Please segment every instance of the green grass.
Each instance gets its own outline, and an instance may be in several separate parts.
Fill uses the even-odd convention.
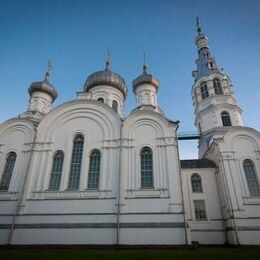
[[[255,260],[260,260],[260,248],[207,248],[185,249],[16,249],[12,249],[0,249],[0,259],[3,260],[27,260],[31,259],[40,260],[56,260],[81,259],[92,260],[97,259],[116,260],[120,259],[127,260],[137,259],[148,260],[152,260],[169,259],[173,260],[177,259],[186,260],[190,259],[195,260],[205,260],[203,259],[212,260],[218,259],[225,260]]]

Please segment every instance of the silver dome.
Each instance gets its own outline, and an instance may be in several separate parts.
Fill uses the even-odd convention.
[[[148,84],[153,85],[156,89],[156,91],[158,91],[159,85],[159,81],[150,74],[149,75],[146,71],[146,69],[144,69],[143,73],[134,80],[133,81],[133,92],[135,93],[136,88],[140,85],[143,84]]]
[[[55,100],[58,94],[57,93],[56,89],[46,80],[38,82],[33,82],[29,88],[28,91],[30,95],[31,96],[33,92],[39,91],[42,92],[49,94],[52,97],[53,101]]]
[[[127,92],[128,92],[126,84],[124,80],[121,76],[116,73],[113,72],[108,69],[104,69],[106,70],[99,71],[92,74],[88,77],[84,85],[84,91],[88,91],[92,88],[96,86],[105,85],[111,86],[121,91],[125,98],[127,96]]]

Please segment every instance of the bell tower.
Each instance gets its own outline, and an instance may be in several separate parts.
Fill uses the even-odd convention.
[[[198,56],[196,63],[197,69],[191,74],[194,78],[194,83],[192,87],[192,95],[195,117],[195,124],[201,135],[199,146],[200,146],[200,157],[202,156],[207,148],[211,136],[218,130],[222,128],[236,126],[243,126],[242,118],[241,116],[242,110],[237,104],[234,94],[232,82],[229,77],[217,64],[215,59],[212,55],[208,43],[208,39],[201,29],[198,17],[196,25],[197,29],[197,34],[195,42],[197,46]]]

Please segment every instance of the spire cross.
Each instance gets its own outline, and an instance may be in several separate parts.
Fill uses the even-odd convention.
[[[201,31],[199,20],[199,16],[196,17],[196,22],[197,32],[200,33]]]
[[[48,81],[52,71],[52,63],[49,59],[47,62],[48,63],[47,70],[45,74],[45,80]]]
[[[107,50],[106,65],[105,70],[108,70],[110,65],[111,65],[111,55],[110,48],[107,49]]]
[[[144,52],[143,61],[143,72],[144,74],[147,73],[147,69],[148,69],[146,61],[146,55]]]

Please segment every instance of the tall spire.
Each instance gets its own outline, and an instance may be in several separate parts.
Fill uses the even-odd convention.
[[[105,70],[109,70],[111,63],[111,55],[110,48],[108,48],[107,51],[106,63]]]
[[[208,43],[208,39],[204,33],[202,33],[201,26],[200,27],[199,17],[196,17],[196,29],[198,34],[195,41],[197,46],[198,54],[198,58],[196,61],[197,66],[197,70],[193,71],[193,76],[195,80],[196,81],[205,76],[209,75],[213,73],[222,73],[220,69],[219,69],[214,57],[212,55],[209,48]]]

